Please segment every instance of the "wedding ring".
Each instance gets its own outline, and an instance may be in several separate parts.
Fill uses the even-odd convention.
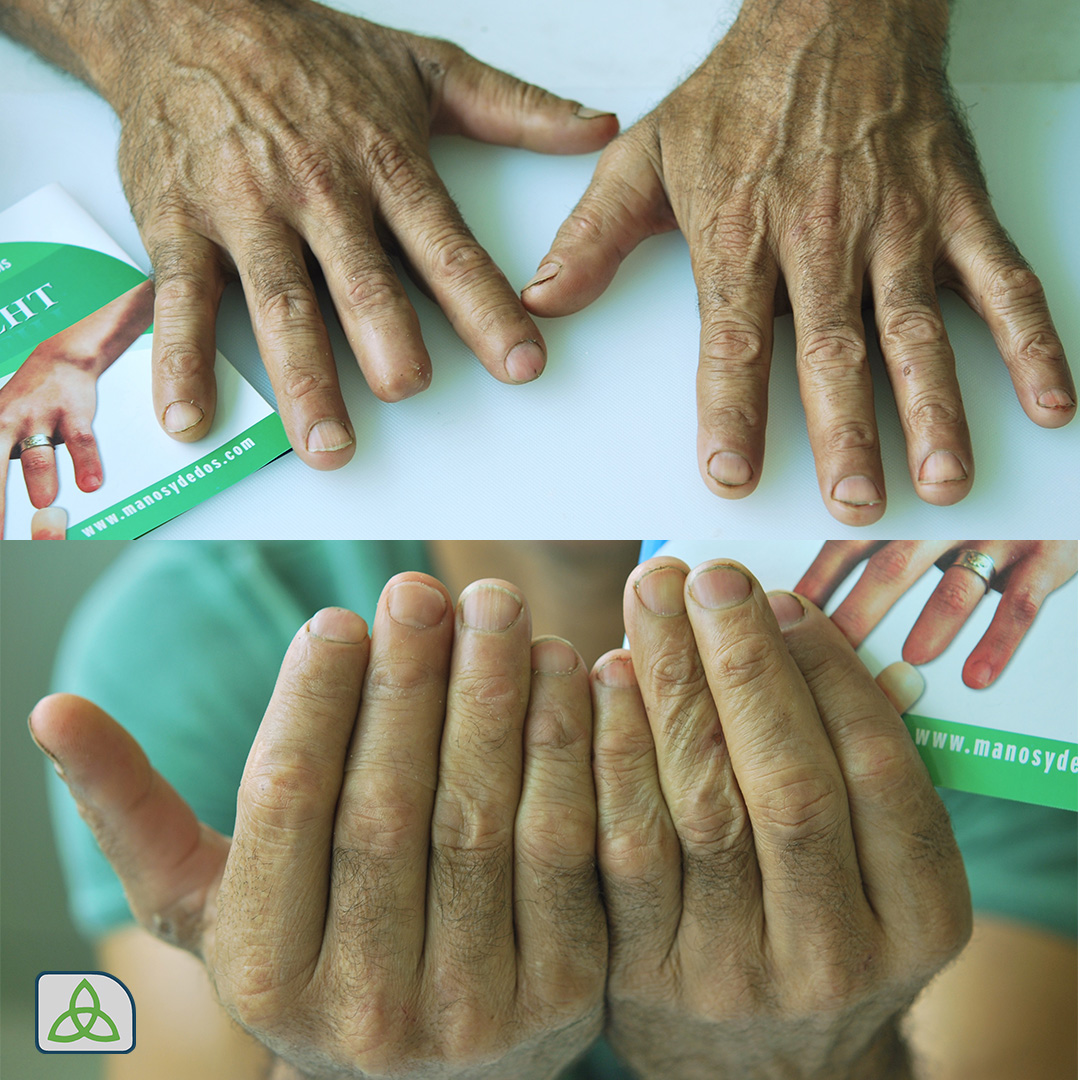
[[[984,553],[971,549],[964,549],[959,552],[952,565],[962,567],[974,573],[983,580],[987,593],[991,586],[991,582],[996,570],[993,559]]]
[[[21,456],[24,451],[41,446],[49,446],[50,448],[54,446],[53,438],[49,435],[45,434],[35,434],[21,440],[17,445],[11,455],[13,458]]]

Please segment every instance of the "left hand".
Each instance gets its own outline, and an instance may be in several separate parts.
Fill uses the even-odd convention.
[[[752,492],[761,477],[774,318],[789,302],[794,313],[799,380],[822,499],[838,521],[866,525],[882,517],[886,496],[862,317],[864,292],[872,299],[881,346],[905,435],[910,475],[920,498],[935,504],[954,504],[970,491],[975,465],[952,355],[935,292],[939,284],[955,289],[988,323],[1027,415],[1044,428],[1064,425],[1075,415],[1075,389],[1039,283],[996,219],[971,139],[953,100],[944,69],[946,0],[900,0],[890,5],[842,0],[825,15],[805,0],[747,0],[730,32],[685,83],[604,151],[589,189],[562,227],[522,298],[530,311],[548,317],[584,308],[606,288],[622,259],[645,237],[679,227],[688,240],[702,319],[698,392],[698,462],[705,483],[718,495],[738,499]]]
[[[1001,673],[1032,623],[1046,597],[1077,573],[1077,545],[1075,541],[994,541],[827,541],[794,590],[822,607],[858,563],[869,560],[857,583],[830,617],[854,647],[858,647],[893,605],[916,581],[936,563],[944,572],[904,643],[903,658],[914,665],[931,661],[947,647],[988,591],[985,582],[973,571],[952,564],[963,549],[979,551],[994,560],[995,572],[989,585],[1003,594],[989,627],[964,664],[963,683],[976,690],[989,686]]]
[[[705,564],[691,574],[675,559],[654,559],[634,571],[623,604],[633,663],[622,651],[600,659],[594,674],[594,762],[598,807],[598,859],[609,921],[608,1038],[641,1078],[793,1080],[909,1080],[911,1074],[898,1031],[898,1020],[921,987],[964,945],[970,930],[971,908],[963,866],[946,814],[896,708],[912,701],[889,700],[823,613],[787,593],[767,598],[747,571],[730,563]]]

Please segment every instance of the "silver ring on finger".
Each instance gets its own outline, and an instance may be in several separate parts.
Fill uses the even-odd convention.
[[[984,594],[989,591],[996,569],[994,561],[990,556],[973,549],[964,549],[959,552],[952,565],[961,567],[970,571],[977,575],[984,583]]]
[[[23,439],[14,447],[10,457],[15,458],[20,457],[24,451],[43,446],[49,446],[51,449],[55,444],[52,436],[47,434],[34,434]]]

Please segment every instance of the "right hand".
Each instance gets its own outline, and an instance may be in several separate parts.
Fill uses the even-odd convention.
[[[66,694],[38,703],[30,731],[57,765],[123,883],[134,914],[151,932],[200,956],[228,1012],[287,1064],[276,1073],[316,1078],[553,1077],[595,1040],[601,1027],[607,943],[594,863],[596,816],[590,764],[591,715],[587,674],[575,650],[557,638],[530,643],[530,614],[516,589],[503,582],[478,582],[465,591],[456,611],[441,584],[421,574],[403,574],[390,581],[380,601],[370,642],[363,619],[342,609],[324,609],[297,632],[245,767],[232,840],[199,823],[190,807],[151,766],[134,740],[95,705]]]
[[[429,159],[429,135],[447,133],[544,152],[571,153],[598,150],[617,132],[616,117],[589,110],[486,66],[450,43],[392,30],[305,0],[166,0],[136,14],[120,1],[93,33],[86,73],[121,117],[120,172],[156,276],[153,400],[162,427],[176,438],[194,440],[208,431],[217,398],[213,374],[215,314],[227,274],[236,271],[243,285],[257,340],[291,444],[307,464],[324,470],[343,466],[353,453],[354,433],[341,395],[331,348],[304,256],[308,247],[321,266],[346,336],[372,390],[382,400],[395,401],[425,389],[432,374],[419,323],[386,253],[398,249],[423,288],[437,300],[463,341],[498,380],[515,384],[537,378],[546,362],[541,334],[505,278],[469,231]]]

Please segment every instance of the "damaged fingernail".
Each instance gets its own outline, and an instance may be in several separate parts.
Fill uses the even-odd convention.
[[[317,453],[337,451],[345,448],[353,444],[353,439],[343,424],[335,419],[325,419],[315,423],[308,432],[306,447],[308,451]]]
[[[552,637],[538,640],[533,643],[531,657],[533,670],[543,674],[569,674],[576,670],[579,658],[571,645],[563,639]]]
[[[1057,387],[1042,392],[1037,399],[1037,403],[1042,407],[1050,409],[1061,409],[1066,410],[1075,408],[1075,401],[1071,394],[1063,388]]]
[[[507,589],[497,585],[480,583],[472,585],[463,595],[460,602],[462,623],[469,629],[492,632],[501,632],[507,630],[516,622],[522,611],[522,604],[518,596]]]
[[[957,456],[950,451],[942,450],[937,450],[928,455],[924,460],[919,470],[919,482],[931,484],[961,481],[967,479],[967,472],[964,466]]]
[[[685,612],[684,594],[685,576],[684,571],[672,566],[662,566],[644,573],[634,582],[634,589],[641,603],[653,614],[664,616],[678,615]]]
[[[33,729],[33,713],[28,718],[28,727],[29,733],[33,741],[39,750],[50,760],[57,775],[66,782],[67,779],[60,762],[51,751],[48,750],[38,739]]]
[[[333,607],[321,609],[313,616],[307,626],[308,632],[327,641],[349,644],[356,644],[364,640],[368,631],[366,625],[361,617],[347,609]]]
[[[582,105],[578,105],[574,115],[578,118],[588,120],[603,117],[613,116],[615,115],[612,111],[599,110]]]
[[[806,610],[798,597],[793,594],[785,592],[771,593],[767,598],[781,630],[787,630],[800,622],[805,618]]]
[[[832,499],[853,506],[863,506],[881,504],[883,498],[877,486],[869,477],[862,475],[854,475],[843,478],[835,485],[832,492]]]
[[[446,598],[441,591],[423,582],[414,580],[396,582],[389,591],[387,602],[388,613],[395,622],[416,629],[422,629],[435,626],[442,620],[447,608]]]
[[[535,380],[543,370],[545,363],[545,356],[538,342],[530,339],[518,343],[509,351],[505,359],[505,369],[511,380],[516,383],[523,383]]]
[[[559,264],[552,262],[547,262],[540,266],[534,276],[523,289],[523,291],[550,280],[558,273],[561,268]]]
[[[178,400],[169,404],[163,413],[163,427],[169,434],[178,434],[191,429],[201,422],[205,414],[202,408],[192,401]]]
[[[751,595],[752,587],[747,575],[735,567],[727,565],[720,565],[707,568],[694,574],[690,582],[689,589],[694,598],[702,607],[713,610],[725,609],[742,603]]]
[[[718,451],[711,456],[708,462],[707,471],[709,476],[718,483],[727,487],[738,487],[746,484],[753,478],[753,470],[748,460],[742,455],[733,451]]]

